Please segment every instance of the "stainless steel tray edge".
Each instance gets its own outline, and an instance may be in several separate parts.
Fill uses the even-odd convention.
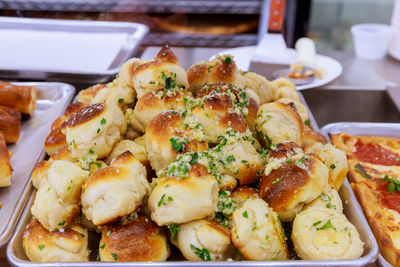
[[[378,248],[377,243],[351,188],[350,185],[346,179],[339,192],[343,202],[344,211],[347,217],[356,227],[360,234],[361,239],[365,243],[364,250],[364,254],[361,258],[353,260],[329,261],[309,261],[303,260],[281,261],[265,261],[215,262],[189,262],[185,261],[151,262],[118,262],[111,265],[116,266],[154,267],[169,266],[179,266],[196,267],[205,266],[232,267],[243,266],[258,267],[265,266],[269,267],[278,266],[284,267],[301,266],[365,266],[376,261],[378,254]],[[30,198],[21,217],[20,221],[12,238],[7,248],[7,257],[10,263],[14,266],[36,266],[39,264],[30,262],[25,255],[22,246],[22,237],[26,224],[31,220],[30,208],[33,203],[35,193],[33,193]],[[73,267],[96,266],[110,266],[110,262],[55,262],[51,263],[40,263],[40,266],[69,266]],[[309,118],[315,130],[320,130],[301,93],[299,92],[301,100],[306,107],[309,113]]]
[[[336,123],[331,123],[324,126],[321,130],[327,137],[329,133],[341,133],[345,132],[352,135],[365,135],[388,136],[393,137],[400,138],[400,123],[377,123],[355,122],[340,122]],[[378,265],[384,267],[391,267],[392,265],[384,259],[384,258],[380,253],[377,260]]]

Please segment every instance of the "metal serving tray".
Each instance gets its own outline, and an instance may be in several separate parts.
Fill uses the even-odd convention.
[[[20,138],[16,144],[9,145],[8,148],[13,154],[11,160],[11,164],[14,170],[11,179],[12,185],[9,187],[0,188],[0,201],[4,204],[0,210],[0,248],[8,242],[11,236],[22,209],[31,192],[30,174],[37,161],[42,159],[44,155],[44,140],[50,131],[51,125],[56,118],[63,113],[65,109],[70,102],[75,92],[75,88],[69,84],[59,83],[20,82],[14,84],[21,85],[35,86],[38,92],[37,107],[32,117],[22,121]]]
[[[64,262],[42,263],[39,266],[69,266],[73,267],[96,266],[127,266],[142,267],[181,266],[193,267],[198,266],[230,267],[245,266],[257,267],[264,266],[283,266],[281,267],[297,266],[365,266],[375,261],[378,255],[378,246],[360,207],[355,197],[346,179],[339,193],[342,199],[344,208],[344,212],[349,221],[353,223],[360,234],[360,238],[365,243],[364,252],[361,258],[353,260],[329,261],[307,261],[301,260],[279,261],[249,261],[231,262],[227,261],[223,262],[193,262],[179,261],[157,262],[119,262],[115,263],[105,262]],[[22,239],[25,228],[32,218],[30,211],[30,207],[32,206],[35,194],[32,194],[24,210],[16,230],[7,248],[7,256],[10,263],[14,266],[38,266],[38,263],[33,263],[28,260],[22,246]],[[314,128],[318,130],[318,126],[311,112],[309,110],[310,121]],[[301,101],[308,107],[304,100],[303,96],[300,94]]]
[[[142,40],[148,31],[148,27],[138,23],[91,21],[82,21],[22,18],[0,17],[0,38],[2,42],[0,53],[0,77],[7,79],[32,79],[52,81],[80,82],[85,83],[105,83],[118,73],[120,67],[138,48]]]
[[[320,131],[326,135],[330,133],[334,134],[345,133],[352,135],[364,135],[383,136],[396,138],[400,138],[400,123],[374,123],[352,122],[342,122],[338,123],[333,123],[325,125]],[[377,261],[380,266],[386,267],[393,266],[385,260],[380,253]]]

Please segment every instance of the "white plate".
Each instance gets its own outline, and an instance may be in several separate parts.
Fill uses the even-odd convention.
[[[312,82],[305,85],[297,86],[298,90],[308,89],[318,87],[327,84],[335,79],[341,75],[343,68],[341,64],[336,60],[326,56],[320,55],[316,55],[316,64],[322,68],[324,72],[323,78],[319,79],[317,78]],[[246,46],[244,47],[239,47],[222,51],[218,53],[218,55],[229,54],[233,56],[236,63],[239,69],[246,71],[248,71],[250,65],[250,61],[253,54],[257,46]],[[289,51],[295,55],[295,49],[290,49]],[[210,59],[214,58],[217,55],[213,55]]]

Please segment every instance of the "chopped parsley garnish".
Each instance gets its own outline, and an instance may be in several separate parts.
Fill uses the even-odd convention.
[[[313,223],[313,226],[316,226],[322,222],[323,221],[317,221]]]
[[[277,178],[276,180],[272,182],[272,184],[276,184],[280,182],[283,178]]]
[[[177,238],[177,234],[180,230],[181,232],[181,229],[178,224],[171,224],[167,226],[170,231],[171,235],[171,239],[174,241],[176,241]]]
[[[265,147],[261,147],[260,153],[262,158],[266,158],[268,156],[269,152],[270,151],[265,148]]]
[[[245,160],[240,161],[244,164],[248,164],[250,163],[246,160]]]
[[[227,55],[226,57],[225,55],[224,61],[225,63],[230,64],[232,63],[232,59],[231,56]]]
[[[106,119],[104,118],[102,118],[100,122],[101,125],[104,125],[106,123]]]
[[[190,247],[195,254],[201,259],[204,261],[211,261],[211,257],[209,251],[205,248],[201,249],[197,247],[192,244],[190,244]]]
[[[361,164],[357,163],[354,167],[356,171],[360,174],[365,178],[370,179],[371,177],[365,170]]]
[[[265,138],[267,141],[267,143],[268,147],[272,148],[274,146],[271,139],[270,138],[267,134],[265,134]]]
[[[335,169],[336,167],[336,165],[335,164],[331,164],[330,167],[331,169]]]
[[[38,247],[41,252],[45,247],[45,245],[41,244],[39,244]]]
[[[320,196],[321,200],[326,201],[330,201],[331,199],[329,195],[324,192],[322,192]]]
[[[324,225],[319,228],[317,226],[317,230],[323,230],[327,229],[332,228],[335,230],[336,230],[335,226],[334,228],[330,220],[328,220]]]
[[[106,244],[104,244],[100,246],[100,249],[104,249],[105,245]]]
[[[159,201],[157,205],[159,207],[163,204],[165,196],[165,194],[163,194]]]
[[[57,224],[60,226],[66,225],[64,224],[67,222],[63,221]]]
[[[116,262],[117,259],[117,254],[116,253],[112,253],[111,255]]]
[[[101,168],[102,164],[99,162],[96,163],[96,164],[98,168]]]
[[[388,182],[388,192],[389,194],[393,194],[395,191],[400,192],[400,181],[396,180],[395,178],[391,178],[387,175],[385,175],[384,178],[378,180],[385,182]]]
[[[174,151],[179,152],[183,152],[188,141],[187,139],[180,140],[175,138],[170,138],[170,142],[172,147]]]
[[[157,82],[153,81],[150,81],[149,84],[155,84]]]
[[[100,128],[98,128],[97,131],[97,133],[100,133]]]
[[[226,160],[228,163],[228,164],[234,161],[235,161],[235,157],[233,155],[229,155],[226,159]]]
[[[190,165],[193,165],[198,163],[198,158],[199,156],[198,152],[194,152],[190,161],[189,162]]]
[[[120,104],[124,102],[124,99],[120,98],[119,100],[118,98],[118,103]]]
[[[67,190],[70,191],[71,190],[71,186],[68,186]]]
[[[242,214],[242,215],[244,218],[248,218],[248,214],[247,211],[244,211]]]
[[[94,152],[91,148],[89,151],[90,154],[94,154]]]
[[[304,121],[304,124],[309,127],[310,127],[310,121],[308,119]]]
[[[166,195],[164,194],[163,194],[159,201],[157,205],[159,208],[162,205],[167,205],[169,201],[170,202],[173,201],[173,197],[169,196],[168,196],[166,200],[165,199]]]
[[[260,127],[261,127],[268,121],[265,120],[261,123]]]
[[[292,159],[288,159],[287,158],[286,163],[291,164],[292,163]]]

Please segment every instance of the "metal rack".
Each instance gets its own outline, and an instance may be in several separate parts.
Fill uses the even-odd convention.
[[[0,9],[23,10],[48,11],[94,11],[101,12],[108,11],[112,12],[163,13],[178,13],[217,14],[259,14],[261,11],[262,0],[177,0],[0,0]]]

